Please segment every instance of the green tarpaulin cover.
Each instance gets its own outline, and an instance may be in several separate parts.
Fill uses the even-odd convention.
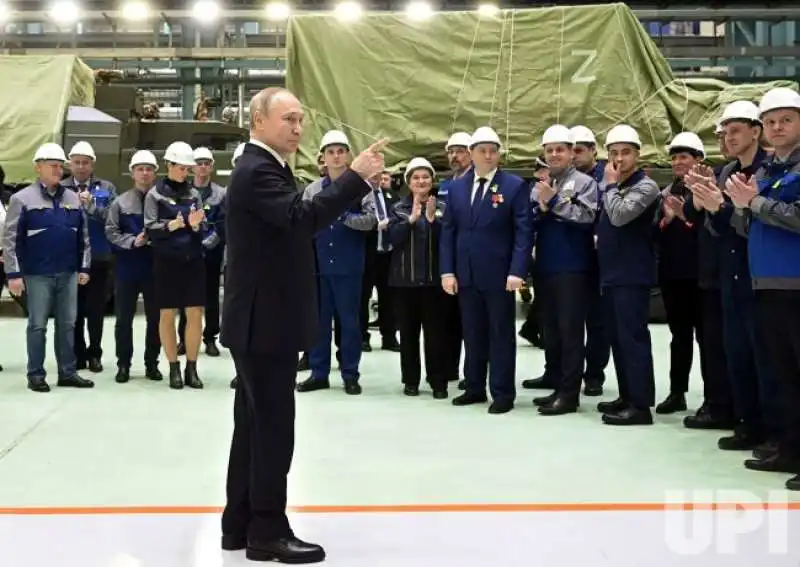
[[[624,3],[595,6],[505,10],[489,17],[473,12],[442,12],[423,22],[410,21],[405,14],[369,14],[355,22],[341,22],[331,15],[297,15],[288,24],[287,85],[306,106],[307,124],[296,167],[306,175],[316,176],[315,162],[319,142],[327,129],[343,129],[357,151],[384,135],[391,139],[386,163],[401,166],[418,154],[435,160],[435,165],[445,166],[444,144],[453,131],[471,131],[488,124],[497,130],[505,147],[505,163],[512,168],[527,168],[541,152],[541,133],[551,124],[584,125],[595,131],[601,144],[608,129],[625,122],[637,129],[644,144],[643,157],[651,165],[667,165],[666,143],[681,130],[695,131],[703,138],[712,159],[719,158],[714,135],[715,124],[725,103],[744,98],[756,101],[765,90],[777,85],[798,86],[787,82],[733,86],[719,80],[676,80],[668,63],[631,10]]]
[[[0,60],[0,127],[0,161],[6,173],[6,182],[19,182],[34,179],[32,159],[37,148],[45,142],[61,142],[61,134],[68,106],[94,106],[94,78],[92,70],[74,55],[43,56],[15,55],[1,55]]]

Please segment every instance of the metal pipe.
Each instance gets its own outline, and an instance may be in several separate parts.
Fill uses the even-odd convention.
[[[239,127],[244,127],[244,83],[239,82],[238,87],[237,97],[238,107],[238,123]]]

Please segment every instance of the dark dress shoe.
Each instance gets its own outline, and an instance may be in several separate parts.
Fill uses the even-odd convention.
[[[547,377],[543,376],[537,378],[531,379],[527,379],[522,381],[522,387],[526,389],[555,389],[556,385]]]
[[[486,394],[474,394],[466,392],[451,400],[454,406],[464,406],[476,404],[486,403],[488,400]]]
[[[197,372],[196,361],[187,361],[185,370],[184,375],[185,383],[189,388],[198,389],[203,389],[204,385],[199,376]]]
[[[751,450],[755,450],[764,440],[762,436],[755,434],[751,431],[742,427],[735,429],[733,435],[718,439],[718,448],[722,450],[732,451]]]
[[[507,402],[493,401],[490,405],[488,409],[488,413],[495,415],[504,414],[510,412],[514,407],[513,402]]]
[[[184,383],[179,362],[170,362],[169,383],[169,387],[172,389],[183,389]]]
[[[725,418],[713,415],[711,411],[705,410],[701,408],[696,414],[685,417],[683,421],[684,427],[689,429],[710,430],[731,430],[735,429],[736,425],[735,421],[730,418]]]
[[[747,469],[762,472],[776,472],[796,474],[800,474],[800,459],[792,459],[785,457],[778,452],[764,459],[752,459],[746,460],[744,464]]]
[[[587,396],[594,397],[600,396],[604,394],[603,385],[599,380],[594,379],[587,379],[585,383],[583,394]]]
[[[388,341],[383,343],[381,348],[382,350],[386,350],[394,352],[400,352],[400,346],[398,342],[396,341]]]
[[[534,398],[532,402],[534,406],[541,407],[546,406],[552,404],[556,400],[557,396],[557,392],[554,392],[547,396]]]
[[[577,399],[573,397],[563,396],[556,396],[550,404],[544,405],[539,407],[539,413],[546,416],[563,415],[571,413],[575,413],[578,411],[579,403]]]
[[[103,366],[101,362],[98,358],[90,358],[88,361],[88,370],[93,373],[99,373],[103,371]]]
[[[447,399],[448,397],[448,392],[446,388],[441,388],[443,389],[434,389],[433,392],[433,398],[436,399]]]
[[[218,348],[215,341],[207,341],[206,344],[205,352],[207,356],[214,357],[219,357],[221,353]]]
[[[235,551],[245,549],[247,548],[247,538],[245,535],[227,534],[222,534],[221,548],[226,551]]]
[[[326,557],[324,549],[318,545],[304,542],[294,537],[288,537],[270,542],[260,543],[251,542],[247,545],[246,556],[247,560],[264,562],[273,561],[290,564],[306,564],[322,562]]]
[[[50,392],[50,387],[47,383],[45,377],[37,377],[33,378],[28,378],[28,388],[35,392],[41,393],[45,393]]]
[[[372,348],[370,343],[366,341],[362,343],[362,352],[372,352]],[[337,359],[340,363],[340,358],[337,357]]]
[[[330,389],[330,384],[328,379],[318,379],[313,376],[297,384],[296,389],[297,392],[309,392],[326,389]]]
[[[87,368],[87,364],[86,360],[82,359],[78,359],[76,362],[76,370],[80,371],[81,370],[86,370]]]
[[[162,381],[164,377],[159,369],[157,364],[147,364],[146,362],[145,369],[146,367],[145,376],[146,378],[153,381]]]
[[[681,393],[671,393],[662,402],[657,405],[655,410],[657,414],[666,415],[687,410],[685,395]]]
[[[309,362],[308,354],[304,353],[301,358],[298,362],[297,367],[298,372],[308,371],[310,369]]]
[[[765,459],[774,454],[778,452],[778,443],[775,441],[767,441],[757,446],[753,451],[753,458],[759,460]]]
[[[92,380],[86,379],[77,374],[69,377],[59,377],[57,383],[58,387],[68,387],[85,389],[86,388],[93,388],[95,384]]]
[[[360,395],[362,392],[362,388],[358,381],[353,379],[344,380],[344,389],[346,394],[351,395]]]
[[[466,380],[460,380],[457,385],[457,388],[460,390],[465,391],[466,389]]]
[[[800,473],[798,475],[786,481],[786,489],[793,491],[800,491]]]
[[[653,416],[649,409],[641,410],[633,407],[629,407],[613,414],[603,414],[602,419],[603,423],[610,425],[621,426],[644,425],[653,425]]]
[[[230,383],[230,388],[232,389],[236,389],[237,385],[238,387],[239,377],[237,376],[232,379]]]
[[[181,341],[177,346],[177,354],[178,356],[182,356],[186,354],[186,348],[185,344]]]
[[[419,394],[419,389],[418,387],[410,386],[405,386],[404,391],[404,395],[409,396],[418,396]]]
[[[130,368],[126,366],[119,366],[118,371],[115,377],[115,381],[118,383],[127,383],[130,379]]]
[[[601,413],[608,414],[613,414],[618,413],[628,408],[629,404],[623,398],[618,398],[612,401],[602,402],[598,403],[597,407],[597,411]]]

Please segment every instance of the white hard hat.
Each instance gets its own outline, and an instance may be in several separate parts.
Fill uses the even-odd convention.
[[[139,150],[133,154],[130,161],[129,168],[131,170],[138,165],[148,165],[152,167],[156,170],[158,170],[158,164],[155,156],[150,150]]]
[[[238,145],[235,149],[233,153],[231,163],[233,167],[235,167],[237,159],[243,154],[244,150],[246,144],[243,142]]]
[[[199,147],[194,150],[193,155],[195,162],[203,160],[207,160],[213,162],[214,160],[212,152],[206,147]]]
[[[704,159],[705,153],[704,144],[697,134],[690,132],[681,132],[671,141],[668,147],[670,154],[682,151],[698,152]]]
[[[596,139],[594,134],[591,129],[582,125],[571,127],[570,132],[572,144],[596,144]]]
[[[83,141],[79,141],[73,146],[68,155],[69,159],[75,156],[85,156],[90,158],[94,161],[96,160],[96,156],[93,148],[89,142]]]
[[[36,150],[33,160],[34,163],[41,161],[59,161],[63,163],[67,161],[67,158],[62,147],[55,143],[45,143]]]
[[[470,147],[472,138],[469,133],[465,132],[455,132],[449,139],[446,145],[446,150],[449,150],[454,147],[463,147],[468,148]]]
[[[795,109],[800,111],[800,95],[792,89],[785,87],[778,87],[767,92],[762,99],[759,106],[760,116],[762,116],[766,113],[774,110],[783,109]]]
[[[194,153],[192,148],[187,142],[174,142],[167,147],[164,156],[164,160],[179,165],[190,166],[195,165]]]
[[[613,127],[606,136],[605,145],[607,148],[614,144],[621,143],[626,143],[641,148],[641,141],[638,134],[635,129],[628,125],[623,124]]]
[[[760,123],[759,109],[753,102],[742,100],[730,103],[725,108],[719,123],[720,127],[724,126],[727,122],[735,120],[742,120]]]
[[[571,134],[569,128],[563,125],[557,124],[559,125],[554,125],[547,128],[542,137],[542,145],[554,144],[561,143],[571,145],[572,141]]]
[[[421,157],[414,157],[408,164],[405,170],[404,177],[407,184],[408,180],[413,171],[419,169],[426,169],[430,172],[432,177],[435,176],[435,171],[433,167],[430,162],[426,159]]]
[[[331,145],[341,145],[350,149],[350,144],[346,134],[338,130],[329,130],[323,137],[320,146],[320,151],[324,151],[325,148]]]
[[[499,147],[501,147],[501,143],[498,135],[492,128],[484,126],[485,127],[480,127],[471,135],[470,149],[474,148],[477,145],[483,143],[491,143],[495,144]]]

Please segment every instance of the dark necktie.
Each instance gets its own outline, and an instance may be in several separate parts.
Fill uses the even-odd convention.
[[[476,191],[472,203],[472,207],[475,211],[482,201],[484,194],[484,189],[487,181],[488,180],[484,178],[480,178],[478,187]]]
[[[386,218],[386,211],[384,207],[383,203],[380,197],[380,193],[378,190],[374,190],[374,194],[376,209],[378,216],[378,221],[382,220]]]

